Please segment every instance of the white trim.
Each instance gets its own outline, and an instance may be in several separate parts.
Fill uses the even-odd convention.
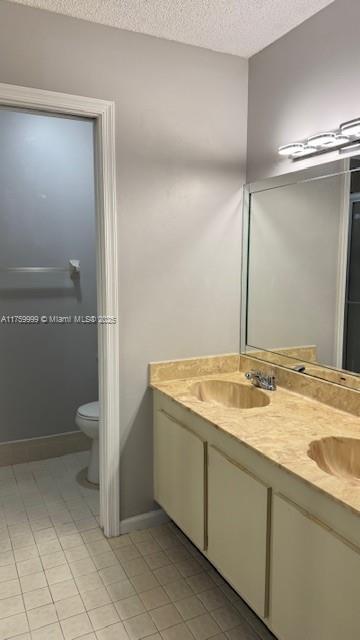
[[[131,517],[121,521],[120,526],[120,533],[125,534],[135,530],[158,526],[169,521],[169,518],[165,512],[161,509],[157,509],[137,516]]]
[[[343,367],[343,352],[345,312],[346,289],[347,283],[348,247],[349,237],[350,201],[350,189],[351,173],[344,173],[343,192],[340,210],[338,262],[337,275],[337,286],[335,316],[335,366],[341,370]],[[345,169],[349,168],[349,164]]]
[[[91,118],[96,119],[95,136],[96,190],[97,214],[97,272],[98,314],[104,316],[118,316],[118,241],[116,199],[115,128],[115,106],[113,102],[67,94],[0,83],[0,105],[4,105]],[[99,325],[98,337],[99,343],[99,388],[100,412],[100,518],[106,536],[114,536],[119,534],[120,510],[120,424],[119,401],[119,326],[117,317],[115,324]]]

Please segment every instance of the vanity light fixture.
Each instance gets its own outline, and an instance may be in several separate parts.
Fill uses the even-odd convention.
[[[318,147],[322,147],[332,143],[336,138],[336,134],[333,132],[325,132],[323,133],[322,133],[310,136],[307,141],[309,146]]]
[[[298,141],[279,147],[278,152],[280,155],[285,156],[294,160],[298,158],[321,153],[336,149],[341,150],[354,144],[354,141],[360,141],[360,117],[352,120],[342,123],[337,130],[321,132],[310,136],[304,141]]]
[[[340,125],[340,129],[341,133],[347,136],[356,137],[360,137],[360,118],[358,118],[353,120],[345,122]]]
[[[309,144],[304,144],[302,149],[292,154],[291,153],[292,157],[296,158],[305,156],[314,153],[318,150],[316,146],[313,146]]]
[[[280,155],[289,156],[299,153],[305,148],[305,144],[303,143],[292,143],[279,147],[278,151]]]

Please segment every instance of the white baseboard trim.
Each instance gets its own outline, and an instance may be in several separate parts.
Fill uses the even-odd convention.
[[[147,528],[160,525],[169,521],[169,518],[165,512],[161,509],[157,509],[152,511],[132,517],[125,519],[120,522],[120,534],[125,534],[133,531]]]

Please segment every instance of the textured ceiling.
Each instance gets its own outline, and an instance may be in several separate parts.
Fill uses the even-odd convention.
[[[171,40],[245,57],[249,57],[283,35],[321,9],[330,4],[334,0],[9,0],[16,2],[127,30],[143,33]]]

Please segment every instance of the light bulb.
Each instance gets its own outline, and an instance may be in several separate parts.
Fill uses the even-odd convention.
[[[302,143],[292,143],[279,147],[278,152],[281,155],[286,156],[290,156],[298,152],[302,151],[303,147],[304,149],[304,144]]]
[[[356,137],[360,137],[360,118],[356,118],[358,119],[351,120],[341,124],[340,127],[341,134],[343,134],[346,136]]]

